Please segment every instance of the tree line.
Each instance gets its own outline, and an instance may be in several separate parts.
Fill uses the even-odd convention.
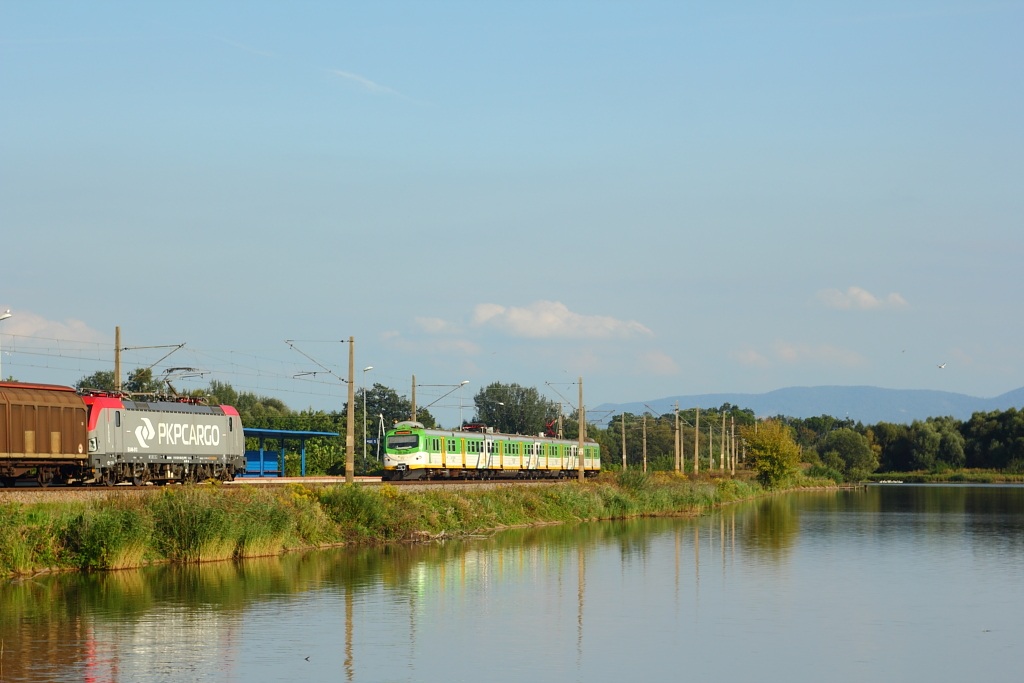
[[[722,458],[735,447],[742,462],[755,439],[761,448],[777,423],[779,432],[772,437],[793,442],[792,453],[784,447],[787,459],[793,452],[807,474],[843,481],[861,480],[876,472],[942,472],[966,468],[989,469],[1024,474],[1024,412],[1016,409],[976,413],[966,422],[950,417],[935,417],[904,424],[882,422],[870,425],[825,415],[808,418],[777,417],[759,421],[752,410],[726,403],[717,408],[675,410],[660,414],[619,413],[602,427],[588,419],[587,436],[601,444],[603,467],[614,469],[622,466],[624,451],[626,468],[643,467],[653,470],[673,470],[676,465],[676,439],[687,471],[693,471],[693,459],[697,456],[701,468],[721,467]],[[208,388],[191,391],[189,396],[205,398],[208,403],[235,406],[245,427],[337,433],[340,437],[307,441],[307,473],[343,473],[347,402],[338,411],[292,410],[282,400],[234,389],[230,384],[214,380]],[[558,435],[571,440],[579,437],[578,410],[544,397],[536,388],[495,382],[481,388],[473,398],[473,415],[462,423],[481,423],[505,433]],[[361,445],[363,433],[374,440],[381,429],[412,417],[411,401],[391,388],[378,383],[355,397],[355,443]],[[131,371],[121,389],[132,394],[157,394],[175,390],[154,379],[149,369]],[[80,389],[114,390],[113,372],[99,372],[82,378],[75,386]],[[376,467],[376,444],[372,445],[373,459],[360,462],[363,449],[356,445],[357,467],[368,470]],[[428,410],[417,407],[415,419],[428,427],[440,426]]]

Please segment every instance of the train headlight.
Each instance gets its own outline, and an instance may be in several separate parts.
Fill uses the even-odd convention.
[[[97,437],[90,437],[88,444],[88,449],[90,453],[96,452],[98,449],[98,441]]]

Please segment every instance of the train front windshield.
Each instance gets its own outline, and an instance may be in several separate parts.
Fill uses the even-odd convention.
[[[387,437],[386,448],[390,450],[410,450],[418,448],[419,444],[419,436],[415,434],[409,434],[397,435],[398,434]]]

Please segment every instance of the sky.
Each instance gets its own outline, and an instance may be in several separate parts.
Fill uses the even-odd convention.
[[[0,373],[20,380],[67,384],[113,366],[115,328],[121,328],[122,368],[150,367],[181,390],[205,387],[213,379],[305,409],[337,410],[347,397],[349,338],[354,338],[355,388],[381,383],[409,397],[415,376],[417,399],[447,425],[470,417],[472,397],[492,381],[536,387],[549,399],[575,405],[581,377],[587,406],[708,393],[759,393],[792,386],[855,385],[950,391],[988,398],[1024,386],[1024,229],[1024,3],[964,1],[702,2],[636,1],[398,2],[68,2],[0,0],[0,313]]]

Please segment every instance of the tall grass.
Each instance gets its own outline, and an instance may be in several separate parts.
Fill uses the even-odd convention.
[[[174,487],[99,500],[42,505],[0,505],[0,576],[26,573],[53,568],[96,570],[125,568],[151,563],[183,564],[276,554],[292,549],[338,544],[365,545],[474,534],[514,526],[673,514],[697,514],[719,504],[755,497],[762,492],[757,484],[734,479],[690,480],[676,473],[609,472],[594,480],[539,486],[504,485],[485,489],[408,491],[385,483],[379,486],[345,485],[321,488],[297,485],[273,489],[203,485]]]
[[[80,513],[66,529],[68,551],[80,569],[120,569],[140,566],[149,548],[149,540],[153,534],[152,518],[142,514],[137,500],[125,499],[108,499],[95,507],[89,508]]]

